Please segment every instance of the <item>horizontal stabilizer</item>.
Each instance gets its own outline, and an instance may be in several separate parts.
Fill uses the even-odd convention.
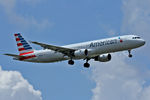
[[[22,56],[14,54],[3,54],[5,55],[17,58],[21,58],[25,56]]]

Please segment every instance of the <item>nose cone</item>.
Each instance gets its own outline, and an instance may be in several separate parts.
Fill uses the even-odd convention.
[[[142,46],[145,45],[146,41],[142,39],[141,41],[140,39],[140,43]]]

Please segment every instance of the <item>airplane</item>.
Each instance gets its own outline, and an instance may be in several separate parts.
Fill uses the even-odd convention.
[[[93,59],[96,61],[102,62],[106,62],[110,61],[112,57],[111,54],[112,53],[127,50],[129,54],[129,55],[127,56],[132,57],[131,50],[142,46],[146,43],[145,40],[140,37],[136,35],[128,35],[120,36],[109,38],[91,41],[74,44],[62,46],[58,46],[32,41],[29,42],[40,46],[43,47],[43,50],[36,50],[31,47],[28,42],[24,39],[20,33],[15,33],[14,35],[16,39],[18,50],[20,54],[19,55],[13,54],[3,54],[5,55],[13,57],[14,60],[24,61],[28,62],[41,63],[48,63],[57,62],[61,61],[68,60],[68,64],[73,65],[74,65],[74,60],[78,60],[82,59],[86,61],[84,64],[85,69],[90,67],[90,64],[87,62],[92,59]]]

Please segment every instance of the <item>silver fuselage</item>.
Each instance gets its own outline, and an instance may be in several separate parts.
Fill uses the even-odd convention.
[[[97,40],[86,42],[74,44],[63,46],[62,47],[70,48],[75,49],[79,49],[77,50],[84,49],[90,50],[90,52],[93,52],[87,57],[91,58],[100,55],[108,53],[111,53],[121,51],[134,49],[144,45],[145,43],[145,41],[144,40],[140,38],[136,39],[133,37],[138,37],[135,35],[124,35],[126,36],[121,36],[110,38]],[[56,62],[71,59],[68,56],[59,52],[54,51],[47,49],[43,50],[36,50],[34,51],[34,55],[36,55],[36,57],[29,59],[23,61],[26,61],[30,62],[45,63]],[[81,55],[81,56],[71,58],[74,59],[83,59],[86,57]],[[30,53],[29,55],[25,55],[27,56],[31,55]]]

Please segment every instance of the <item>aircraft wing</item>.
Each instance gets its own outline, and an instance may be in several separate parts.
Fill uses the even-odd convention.
[[[76,49],[72,49],[64,47],[56,46],[42,43],[31,41],[31,43],[38,45],[39,45],[45,49],[50,49],[54,51],[62,53],[70,57],[74,56],[74,51],[76,51]]]

